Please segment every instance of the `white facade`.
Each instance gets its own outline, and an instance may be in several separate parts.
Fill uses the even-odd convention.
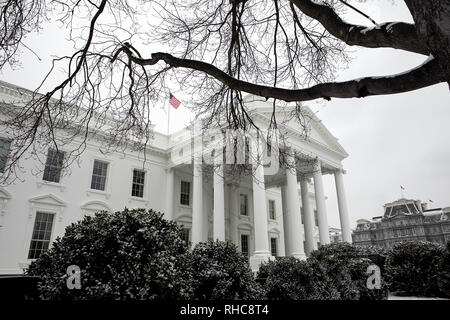
[[[262,166],[252,175],[242,176],[239,181],[231,180],[225,175],[203,169],[192,161],[191,142],[194,141],[194,151],[197,137],[187,128],[169,136],[155,132],[153,141],[147,151],[146,161],[130,150],[124,152],[102,153],[100,144],[95,137],[89,138],[86,149],[78,161],[62,172],[59,183],[44,181],[43,176],[44,165],[30,158],[22,161],[23,173],[20,177],[22,181],[16,181],[12,184],[0,186],[0,274],[19,274],[30,262],[30,250],[37,213],[49,213],[53,216],[49,244],[58,236],[62,236],[67,225],[99,210],[115,211],[130,208],[148,208],[164,212],[166,218],[175,220],[184,226],[193,244],[209,239],[230,240],[243,250],[247,247],[251,266],[255,270],[260,262],[270,259],[276,245],[276,256],[290,255],[302,259],[320,243],[330,243],[322,178],[323,174],[335,174],[343,240],[351,243],[351,238],[342,176],[343,170],[341,162],[348,155],[337,141],[309,109],[305,108],[310,118],[310,131],[307,138],[298,130],[294,121],[287,122],[283,127],[288,136],[287,143],[291,155],[296,155],[298,163],[294,169],[280,169],[277,174],[265,175]],[[272,105],[265,102],[247,100],[254,121],[262,127],[269,122]],[[92,189],[93,169],[96,160],[106,164],[105,191]],[[0,81],[0,99],[2,106],[24,96],[14,86]],[[132,196],[133,170],[145,171],[142,197]],[[241,214],[241,204],[246,199],[247,215]],[[278,118],[289,117],[289,112],[279,111]],[[8,139],[8,133],[0,129],[0,138]],[[310,160],[304,164],[298,160],[299,155]],[[45,147],[42,151],[44,157],[48,151]],[[65,149],[70,150],[71,146],[67,145]],[[317,219],[313,216],[317,210]]]

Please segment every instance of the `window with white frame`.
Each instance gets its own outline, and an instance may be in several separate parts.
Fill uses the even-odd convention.
[[[190,204],[190,182],[185,181],[181,181],[181,185],[180,200],[180,204],[183,205],[189,206]]]
[[[241,251],[244,255],[248,256],[249,254],[249,238],[248,234],[241,234]]]
[[[273,237],[270,239],[271,247],[271,255],[276,257],[278,256],[277,247],[277,238]]]
[[[6,166],[6,164],[10,148],[11,142],[11,141],[6,139],[0,138],[0,172],[3,173]]]
[[[41,212],[37,212],[36,215],[31,241],[28,257],[28,259],[37,259],[44,251],[48,250],[50,242],[52,229],[53,225],[54,215],[53,213]]]
[[[241,215],[248,216],[248,195],[244,194],[240,194],[240,213]]]
[[[132,196],[134,197],[138,197],[143,198],[144,194],[145,175],[145,171],[136,169],[134,169],[133,172],[132,191]]]
[[[276,214],[275,201],[273,200],[269,200],[269,216],[271,220],[276,220]]]
[[[190,243],[190,229],[188,228],[183,228],[182,231],[182,238],[185,243],[188,244]]]
[[[105,191],[107,174],[108,164],[109,163],[97,160],[94,160],[94,164],[93,169],[91,184],[91,189]]]
[[[50,148],[48,150],[46,162],[43,176],[43,180],[53,182],[59,183],[60,181],[61,174],[65,153],[61,151]]]

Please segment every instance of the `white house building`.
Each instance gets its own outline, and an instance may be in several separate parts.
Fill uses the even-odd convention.
[[[100,142],[95,137],[89,137],[86,149],[77,162],[67,169],[58,167],[65,150],[70,150],[70,144],[57,152],[50,148],[41,150],[47,161],[41,164],[26,156],[21,164],[23,173],[20,180],[0,186],[0,274],[13,274],[22,273],[29,263],[49,247],[56,237],[63,235],[66,225],[101,210],[114,211],[129,208],[149,208],[164,212],[165,217],[176,221],[183,225],[185,238],[194,244],[209,239],[227,240],[236,244],[242,252],[248,255],[252,269],[257,269],[260,263],[267,260],[272,256],[293,256],[302,259],[320,244],[330,243],[322,175],[333,174],[335,178],[343,241],[352,242],[344,188],[342,160],[348,156],[344,149],[309,108],[305,107],[304,111],[309,119],[308,136],[298,129],[298,124],[294,121],[288,108],[278,109],[276,118],[287,120],[280,126],[287,137],[283,147],[294,166],[287,169],[282,167],[275,173],[267,175],[263,166],[256,167],[255,173],[232,178],[223,171],[227,164],[220,165],[218,170],[206,170],[198,160],[196,146],[200,136],[193,134],[192,126],[170,135],[154,132],[152,141],[146,151],[146,161],[138,154],[132,151],[102,153]],[[255,97],[247,97],[247,103],[252,119],[262,128],[269,123],[273,105]],[[26,98],[29,91],[4,82],[0,82],[0,111],[15,101]],[[11,143],[11,138],[6,131],[0,129],[0,171],[3,172]]]

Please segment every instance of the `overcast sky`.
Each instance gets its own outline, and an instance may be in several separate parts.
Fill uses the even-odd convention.
[[[413,92],[389,96],[372,97],[361,99],[335,99],[329,102],[321,101],[307,103],[350,154],[343,164],[346,170],[345,182],[351,225],[354,229],[357,219],[383,215],[382,204],[396,200],[401,196],[400,185],[405,187],[404,197],[426,201],[433,200],[432,207],[450,207],[450,98],[448,85],[442,84]],[[34,49],[42,60],[40,61],[29,51],[22,54],[22,68],[16,70],[4,69],[0,75],[0,79],[30,89],[36,88],[49,68],[51,55],[70,52],[70,47],[63,41],[54,42],[64,37],[64,33],[53,24],[44,29],[39,36],[30,36],[27,44]],[[405,71],[423,62],[425,57],[390,49],[373,49],[351,48],[353,60],[348,69],[340,71],[337,80],[343,80],[370,75],[386,75]],[[402,1],[397,1],[393,6],[391,0],[375,0],[360,4],[377,22],[392,21],[413,21]],[[333,176],[324,176],[330,225],[339,228],[339,221]],[[192,118],[182,103],[180,108],[171,112],[171,132],[181,128]],[[167,129],[167,117],[165,111],[166,105],[154,113],[154,121],[157,130],[165,133]],[[352,15],[347,17],[351,22],[366,23],[356,16]]]

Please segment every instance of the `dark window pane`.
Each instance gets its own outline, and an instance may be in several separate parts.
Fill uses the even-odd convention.
[[[244,234],[242,234],[241,237],[241,252],[245,254],[247,257],[249,254],[249,250],[248,235]]]
[[[182,233],[182,237],[183,241],[187,244],[189,244],[190,240],[189,236],[190,230],[189,228],[183,228]]]
[[[49,149],[47,155],[46,163],[45,166],[44,171],[43,180],[51,182],[55,182],[59,183],[64,157],[64,152],[60,151],[57,151],[53,149]]]
[[[271,255],[273,256],[277,256],[277,238],[271,238]]]
[[[50,243],[54,214],[52,213],[37,212],[36,215],[32,236],[28,258],[31,259],[37,259],[44,251],[48,249]]]
[[[139,197],[143,197],[144,192],[144,188],[145,172],[140,170],[139,170],[134,169],[133,172],[132,192],[132,196]]]
[[[180,200],[180,204],[189,206],[190,204],[190,182],[182,181],[181,180],[181,185]]]
[[[0,172],[3,173],[6,165],[7,158],[9,153],[11,142],[8,140],[4,139],[0,139]]]
[[[106,182],[107,170],[108,163],[96,160],[95,159],[94,164],[92,177],[91,184],[91,189],[101,190],[104,191]]]
[[[240,194],[240,214],[243,215],[247,216],[248,214],[248,196],[245,194]]]
[[[274,200],[269,200],[269,213],[270,219],[274,220],[276,219],[275,202]]]

